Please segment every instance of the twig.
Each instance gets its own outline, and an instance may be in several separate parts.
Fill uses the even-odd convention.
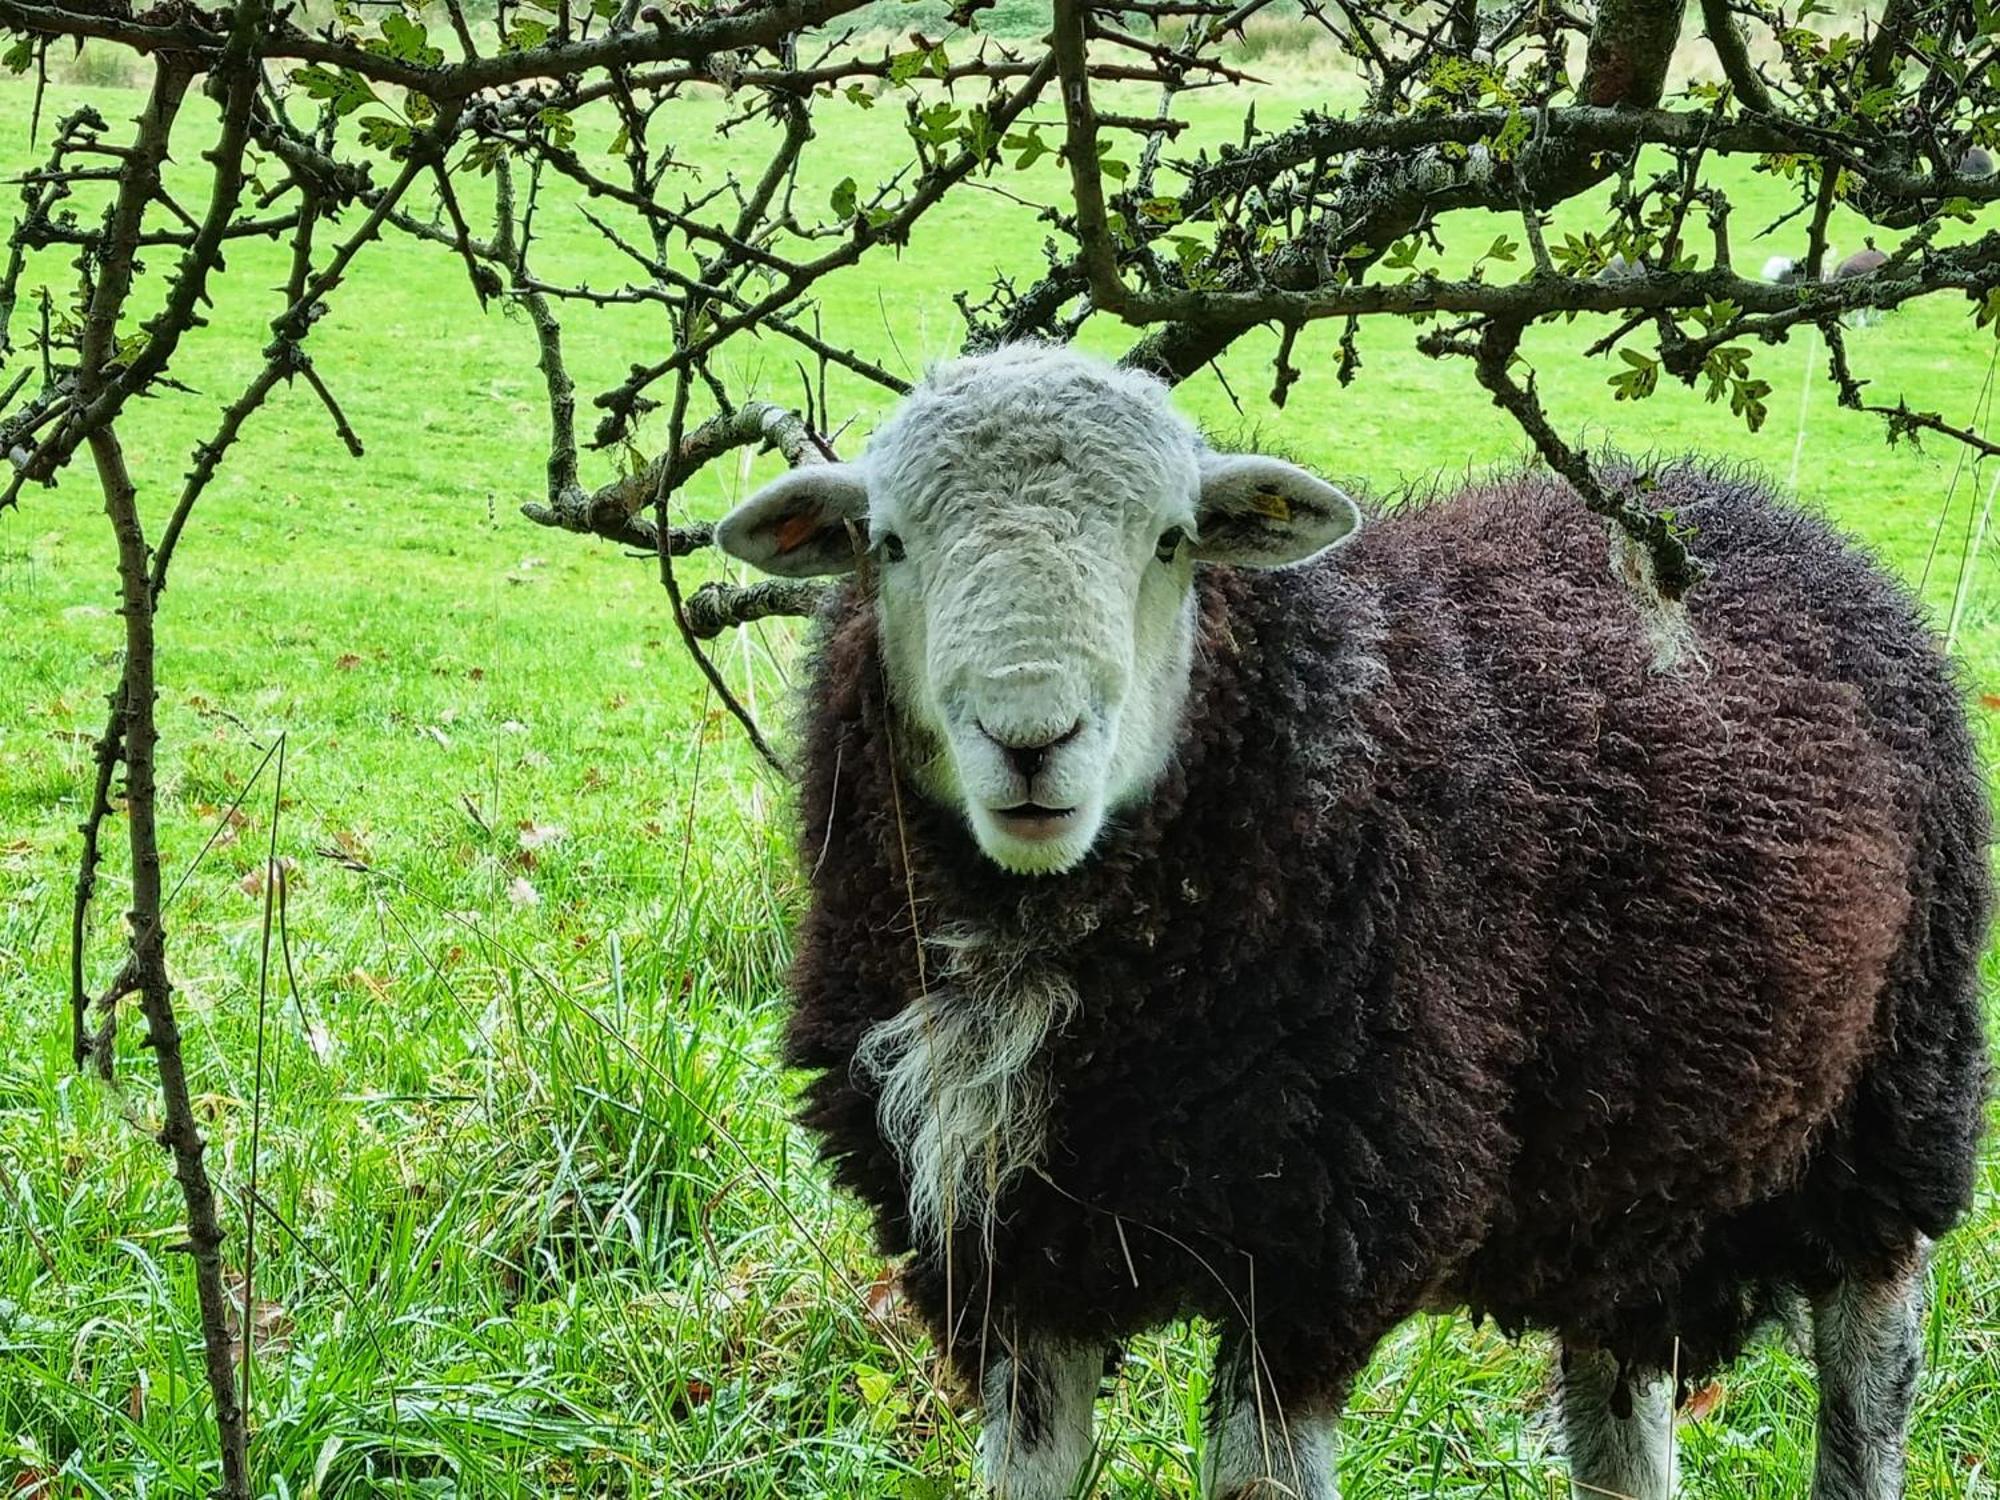
[[[1499,406],[1516,419],[1546,463],[1571,484],[1588,509],[1612,521],[1650,557],[1653,584],[1662,598],[1674,603],[1705,577],[1706,569],[1690,552],[1669,521],[1629,493],[1613,494],[1583,454],[1569,447],[1550,425],[1535,392],[1532,375],[1525,386],[1514,380],[1511,369],[1518,352],[1523,325],[1497,318],[1486,321],[1473,354],[1477,377]]]

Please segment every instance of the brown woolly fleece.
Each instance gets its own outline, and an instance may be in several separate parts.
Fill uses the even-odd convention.
[[[1831,529],[1736,478],[1691,464],[1661,472],[1656,499],[1693,527],[1714,575],[1689,601],[1700,659],[1660,674],[1631,595],[1610,576],[1605,531],[1556,480],[1523,474],[1377,518],[1347,547],[1301,569],[1200,575],[1201,643],[1177,761],[1148,803],[1119,817],[1084,864],[1064,876],[1015,877],[983,858],[958,814],[897,785],[872,613],[850,590],[825,623],[808,710],[802,846],[813,889],[794,972],[789,1058],[814,1073],[803,1112],[842,1181],[874,1207],[885,1251],[909,1249],[901,1169],[852,1060],[861,1034],[920,994],[919,933],[982,930],[1072,981],[1082,1003],[1044,1047],[1053,1090],[1045,1163],[1003,1195],[989,1256],[970,1230],[909,1271],[915,1299],[968,1368],[996,1319],[1064,1340],[1112,1342],[1171,1317],[1201,1313],[1240,1339],[1250,1319],[1276,1389],[1286,1401],[1337,1401],[1380,1337],[1417,1308],[1458,1304],[1690,1379],[1730,1358],[1778,1296],[1889,1262],[1918,1235],[1942,1235],[1968,1206],[1988,1071],[1975,982],[1989,917],[1987,790],[1951,671],[1906,593]]]

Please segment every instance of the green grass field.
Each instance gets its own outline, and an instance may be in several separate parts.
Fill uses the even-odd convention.
[[[163,810],[176,897],[168,925],[192,1070],[240,1266],[242,1207],[257,1174],[254,1466],[270,1497],[615,1495],[696,1497],[947,1496],[968,1482],[969,1410],[882,1286],[860,1215],[831,1192],[786,1113],[790,1083],[773,1062],[788,927],[801,887],[785,846],[783,800],[680,654],[651,563],[522,521],[517,504],[539,497],[545,416],[526,322],[476,307],[459,264],[440,250],[391,244],[366,253],[311,347],[370,450],[354,463],[303,389],[258,416],[191,527],[162,609]],[[83,473],[0,517],[0,1444],[0,1494],[188,1497],[214,1481],[189,1272],[175,1245],[181,1203],[156,1145],[149,1059],[127,1027],[116,1091],[71,1073],[66,1018],[66,916],[91,754],[119,649],[108,526]],[[1995,482],[1938,450],[1888,449],[1875,422],[1837,411],[1804,342],[1759,354],[1776,394],[1761,435],[1677,387],[1639,405],[1612,402],[1603,365],[1562,358],[1582,329],[1539,333],[1544,395],[1562,428],[1639,453],[1701,449],[1758,466],[1868,539],[1949,623],[1988,747],[2000,698],[2000,570],[1979,518]],[[1354,1399],[1342,1471],[1349,1496],[1552,1496],[1563,1492],[1545,1389],[1546,1349],[1426,1317],[1385,1345]],[[1245,414],[1209,374],[1183,398],[1225,441],[1262,440],[1384,497],[1512,458],[1519,440],[1462,369],[1424,361],[1403,324],[1362,330],[1363,377],[1344,391],[1331,378],[1331,334],[1301,345],[1308,372],[1282,414],[1267,407],[1269,340],[1249,339],[1226,367]],[[2000,1162],[1990,1163],[1979,1215],[1941,1253],[1911,1462],[1914,1497],[2000,1494],[1987,1457],[2000,1442]],[[912,372],[961,338],[951,292],[1035,269],[1044,232],[1029,209],[976,189],[930,219],[900,258],[879,254],[828,290],[826,327]],[[1810,1461],[1810,1366],[1775,1343],[1731,1375],[1682,1426],[1687,1493],[1755,1499],[1802,1495]],[[219,409],[257,368],[281,251],[247,244],[176,374],[195,389],[136,409],[124,431],[154,518]],[[1104,1418],[1110,1495],[1188,1495],[1200,1412],[1202,1331],[1178,1328],[1141,1342]],[[1854,337],[1873,394],[1972,420],[1997,346],[1943,300]],[[661,318],[629,309],[566,319],[580,389],[598,390],[665,345]],[[896,159],[900,107],[825,116],[811,167],[825,183]],[[262,865],[276,818],[295,994],[277,977],[267,1000],[264,1078],[257,1079]],[[723,665],[776,723],[794,643],[781,627],[726,644]],[[543,222],[546,273],[607,284],[623,276],[615,257],[559,202]],[[716,169],[755,160],[755,133],[711,139],[720,104],[691,102],[674,122],[684,155]],[[790,400],[799,388],[791,351],[773,339],[730,367],[738,385]],[[1749,235],[1784,195],[1742,174],[1736,236],[1746,263],[1768,252]],[[711,469],[685,501],[713,516],[768,468]],[[0,92],[0,162],[28,165],[26,91]],[[95,972],[110,974],[124,889],[116,858],[100,897]],[[882,402],[836,380],[851,452]],[[267,772],[227,816],[279,735],[286,745],[282,803]],[[1267,125],[1314,99],[1290,83],[1259,103]],[[191,104],[176,160],[197,170],[204,116]],[[1463,222],[1452,244],[1468,258],[1506,226]],[[135,112],[135,94],[89,95],[115,124]],[[1223,102],[1202,100],[1204,125],[1227,129]]]

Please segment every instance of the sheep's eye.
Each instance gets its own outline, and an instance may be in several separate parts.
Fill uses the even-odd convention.
[[[1185,529],[1179,526],[1174,526],[1161,533],[1156,546],[1156,557],[1161,563],[1172,564],[1177,558],[1181,547],[1187,540]]]
[[[876,546],[885,561],[896,562],[903,560],[906,554],[905,546],[901,538],[894,532],[884,532],[877,538]]]

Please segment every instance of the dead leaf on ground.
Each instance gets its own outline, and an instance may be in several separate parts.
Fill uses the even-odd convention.
[[[1718,1381],[1711,1381],[1693,1391],[1682,1406],[1681,1415],[1685,1421],[1700,1421],[1705,1419],[1721,1405],[1726,1393],[1724,1385]]]
[[[220,819],[223,825],[214,837],[213,847],[222,848],[230,846],[240,837],[242,830],[249,826],[250,819],[240,806],[231,807],[226,811],[212,804],[197,804],[195,811],[202,821],[212,826]]]
[[[672,1404],[675,1417],[684,1417],[694,1409],[707,1405],[713,1399],[713,1388],[709,1382],[695,1377],[688,1377],[683,1380]]]
[[[373,975],[358,967],[350,971],[349,980],[379,1002],[386,1002],[390,997],[390,989],[388,981]]]
[[[900,1320],[906,1301],[899,1271],[892,1265],[884,1265],[863,1294],[863,1309],[870,1322],[882,1327],[890,1327]]]
[[[344,652],[334,660],[334,667],[341,671],[352,671],[361,664],[362,659],[358,654],[351,652]]]
[[[238,888],[245,894],[254,898],[261,898],[265,893],[270,865],[268,861],[252,868],[238,883]],[[289,856],[283,856],[276,862],[278,874],[286,889],[296,889],[302,882],[297,862]]]
[[[263,1297],[251,1295],[247,1321],[254,1352],[260,1354],[281,1352],[288,1346],[295,1324],[284,1307]],[[240,1359],[245,1322],[244,1309],[246,1286],[242,1274],[233,1267],[225,1267],[223,1272],[231,1340],[235,1355]]]

